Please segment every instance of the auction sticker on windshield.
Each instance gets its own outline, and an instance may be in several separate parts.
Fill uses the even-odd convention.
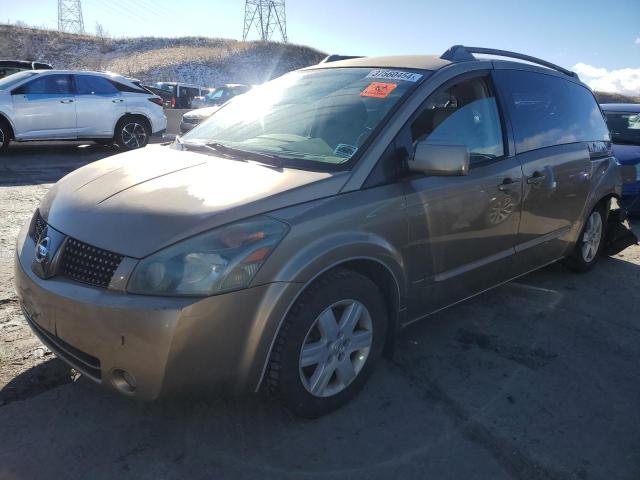
[[[393,70],[387,70],[378,69],[370,71],[366,78],[375,78],[393,80],[402,80],[412,82],[416,82],[422,78],[421,74],[403,71]]]

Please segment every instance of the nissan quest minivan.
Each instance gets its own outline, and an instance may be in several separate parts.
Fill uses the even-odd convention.
[[[589,271],[602,251],[611,199],[620,195],[622,180],[603,115],[591,91],[570,71],[536,58],[504,51],[456,46],[441,55],[335,59],[284,75],[235,99],[174,143],[120,154],[76,170],[53,186],[19,236],[15,266],[16,286],[25,317],[34,331],[53,352],[91,380],[128,396],[145,399],[205,386],[232,393],[266,390],[279,398],[299,416],[318,417],[346,403],[362,388],[382,354],[391,354],[399,328],[560,259],[574,271]]]

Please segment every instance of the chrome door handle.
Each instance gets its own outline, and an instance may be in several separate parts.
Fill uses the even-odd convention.
[[[538,171],[535,171],[532,176],[527,178],[527,184],[538,184],[545,180],[547,178],[546,175]]]
[[[122,99],[113,99],[112,102],[115,103],[120,103],[125,101]]]
[[[60,103],[67,104],[73,103],[75,101],[72,99],[63,99],[65,100],[60,100]]]

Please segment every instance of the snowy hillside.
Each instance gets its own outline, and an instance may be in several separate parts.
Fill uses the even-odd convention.
[[[208,86],[214,86],[226,83],[240,83],[255,84],[279,76],[283,73],[319,62],[326,54],[308,47],[267,42],[242,42],[234,40],[197,37],[169,38],[144,37],[140,38],[110,39],[87,35],[62,34],[57,32],[9,25],[0,25],[0,58],[36,60],[51,63],[55,68],[111,71],[137,78],[149,83],[157,81],[179,81]]]

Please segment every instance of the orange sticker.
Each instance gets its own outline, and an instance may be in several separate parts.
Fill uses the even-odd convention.
[[[379,98],[386,98],[398,85],[394,83],[372,82],[365,90],[361,92],[360,96],[364,97]]]

